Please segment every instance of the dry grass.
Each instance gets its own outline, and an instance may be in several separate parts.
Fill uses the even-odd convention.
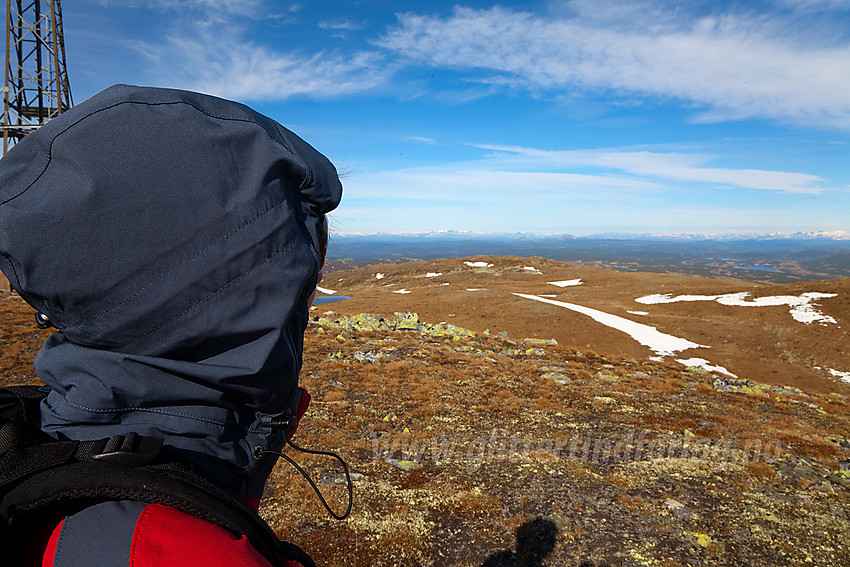
[[[566,349],[548,349],[545,359],[499,356],[495,365],[454,349],[458,342],[419,339],[412,333],[370,333],[339,344],[309,330],[307,339],[317,344],[304,366],[319,368],[318,377],[342,364],[347,369],[345,421],[330,409],[313,408],[329,418],[320,425],[337,429],[333,447],[350,455],[352,468],[365,476],[358,484],[357,521],[322,525],[329,533],[343,533],[374,553],[371,559],[357,552],[359,565],[378,565],[388,546],[405,546],[405,556],[391,560],[397,564],[480,564],[490,553],[513,546],[513,531],[529,518],[554,514],[559,518],[559,543],[550,565],[572,564],[585,557],[616,564],[642,556],[654,564],[679,564],[685,557],[702,557],[713,564],[735,565],[773,557],[773,538],[787,538],[788,527],[767,522],[746,542],[735,541],[733,535],[753,522],[745,495],[767,490],[788,495],[822,486],[817,476],[836,464],[834,435],[845,434],[849,423],[842,400],[809,393],[827,415],[788,400],[715,392],[710,377],[689,374],[676,367],[633,358],[619,359]],[[407,472],[373,457],[374,440],[346,437],[379,431],[386,446],[413,448],[421,467]],[[281,522],[322,561],[332,563],[341,556],[313,538],[299,539],[300,526],[316,526],[298,511],[284,514]],[[390,338],[406,354],[373,364],[360,364],[348,357],[373,341]],[[700,527],[661,511],[666,498],[686,500],[700,519]],[[562,386],[541,377],[546,366],[556,366],[573,381]],[[788,472],[803,455],[823,465],[822,471]],[[698,443],[719,444],[728,440],[727,462],[712,460],[713,453]],[[763,458],[759,450],[777,441],[785,451],[781,461]],[[431,450],[455,441],[453,459],[435,462]],[[498,353],[502,348],[494,338],[468,341],[469,346]],[[850,557],[850,549],[838,546],[838,555],[819,555],[819,564],[840,564],[836,557]],[[833,504],[846,505],[847,487],[831,484]],[[307,439],[331,440],[308,418]],[[711,543],[700,547],[681,533],[708,533]],[[638,432],[643,432],[644,455],[635,461],[634,448]],[[809,535],[802,532],[789,537],[807,550]],[[325,358],[342,350],[342,361],[324,362]],[[835,537],[850,524],[828,528]],[[352,398],[356,392],[370,392],[369,400]],[[712,517],[699,514],[701,509],[712,509]],[[387,533],[387,525],[406,526]],[[750,459],[739,462],[745,448]],[[617,460],[617,452],[631,457]]]

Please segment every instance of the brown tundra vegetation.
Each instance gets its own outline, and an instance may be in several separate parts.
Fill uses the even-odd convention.
[[[732,280],[620,273],[536,259],[472,258],[368,267],[329,274],[324,284],[354,299],[318,306],[306,334],[302,382],[314,399],[295,439],[304,447],[337,451],[349,463],[355,506],[348,520],[332,520],[304,479],[288,464],[280,461],[272,476],[260,511],[280,535],[306,548],[321,565],[591,565],[667,566],[684,565],[850,565],[850,423],[847,384],[829,377],[824,369],[850,370],[846,355],[850,283],[846,280],[759,287]],[[679,363],[672,357],[650,361],[651,350],[582,316],[510,296],[511,292],[544,294],[625,316],[627,309],[650,311],[646,320],[666,332],[713,347],[701,355],[732,372],[725,373]],[[720,294],[747,290],[757,297],[819,292],[836,294],[819,305],[836,321],[829,326],[807,325],[789,318],[787,307],[761,310],[729,309],[711,302],[640,307],[632,299],[651,293]],[[34,326],[32,310],[14,294],[0,291],[0,382],[37,383],[31,363],[47,333]],[[287,452],[309,472],[336,511],[346,506],[345,476],[336,460]],[[546,282],[582,278],[583,286],[556,288]],[[466,267],[461,260],[485,264]]]

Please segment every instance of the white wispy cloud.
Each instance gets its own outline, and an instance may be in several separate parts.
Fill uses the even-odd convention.
[[[462,210],[471,206],[480,212],[490,209],[505,223],[520,219],[534,226],[536,217],[550,217],[550,226],[558,226],[556,218],[583,210],[592,219],[608,218],[613,223],[637,223],[628,216],[640,209],[644,221],[655,220],[665,227],[664,211],[693,211],[722,202],[730,205],[721,218],[701,219],[708,227],[713,223],[730,223],[730,228],[747,225],[742,219],[750,218],[753,223],[789,227],[806,214],[799,211],[776,212],[771,195],[786,194],[788,198],[805,199],[823,192],[826,181],[817,176],[799,172],[711,167],[707,164],[717,157],[698,153],[597,149],[554,151],[514,146],[478,145],[489,153],[476,160],[421,167],[353,174],[345,180],[347,201],[357,207],[366,202],[380,211],[392,205],[400,211],[414,206],[429,222],[463,217]],[[686,223],[696,223],[691,213]],[[425,215],[429,208],[436,212]]]
[[[173,12],[166,33],[152,40],[125,40],[122,45],[128,46],[149,61],[147,81],[153,84],[188,89],[242,101],[283,100],[293,96],[309,96],[317,98],[332,98],[367,91],[387,82],[397,66],[387,63],[385,55],[373,50],[340,51],[336,50],[307,51],[288,46],[284,48],[252,40],[252,30],[267,19],[281,25],[297,21],[301,4],[272,2],[265,0],[152,0],[148,2],[129,0],[128,7]],[[330,29],[356,29],[356,24],[328,21],[317,25]]]
[[[440,203],[495,202],[508,209],[515,203],[525,206],[552,206],[553,200],[598,201],[614,198],[622,199],[632,195],[636,198],[642,198],[661,189],[660,185],[649,181],[622,176],[533,171],[513,171],[491,167],[493,164],[471,162],[395,170],[353,175],[346,180],[347,199],[391,199],[395,201],[428,201]]]
[[[246,40],[238,30],[223,32],[219,26],[214,29],[196,29],[192,35],[176,31],[157,44],[136,41],[135,50],[154,62],[152,82],[240,100],[282,100],[293,96],[306,95],[318,98],[331,98],[369,90],[386,82],[392,72],[379,54],[371,52],[356,52],[348,54],[332,51],[305,53],[280,51]],[[162,61],[168,61],[168,65],[158,64]]]
[[[706,183],[724,186],[792,193],[818,194],[828,189],[826,180],[818,176],[804,173],[753,169],[737,169],[710,167],[706,165],[714,156],[692,153],[665,153],[645,151],[593,150],[550,151],[530,148],[488,145],[477,146],[500,153],[492,158],[499,160],[506,166],[519,165],[526,167],[557,167],[562,168],[591,167],[623,172],[653,179],[657,178],[694,183]]]
[[[317,98],[334,97],[368,90],[384,82],[386,76],[374,53],[358,53],[348,56],[335,53],[320,53],[305,55],[276,52],[265,47],[246,42],[235,42],[223,49],[211,52],[195,52],[191,42],[175,39],[174,43],[181,46],[190,59],[198,57],[198,71],[192,75],[190,88],[226,97],[247,100],[270,99],[284,99],[294,95],[308,94]]]
[[[770,17],[739,12],[696,16],[664,3],[575,1],[568,4],[569,10],[555,17],[497,7],[484,10],[456,7],[449,18],[411,13],[400,14],[398,24],[374,43],[417,63],[468,71],[471,80],[526,90],[541,95],[602,91],[616,94],[678,100],[693,105],[704,121],[750,118],[764,118],[829,127],[850,128],[850,45],[845,32],[830,33],[826,25],[815,34],[796,29],[790,15]]]
[[[318,27],[322,29],[355,31],[365,27],[366,23],[362,21],[356,21],[349,18],[344,19],[337,19],[323,20],[318,23]]]
[[[447,228],[492,231],[529,230],[557,232],[587,233],[601,230],[691,232],[791,232],[823,222],[821,208],[810,204],[825,183],[820,177],[799,172],[711,167],[710,163],[719,157],[698,153],[625,150],[620,148],[553,151],[533,148],[492,145],[478,145],[489,152],[476,160],[421,167],[353,174],[345,179],[346,201],[345,214],[351,215],[356,225],[381,227],[385,230]],[[787,208],[789,198],[801,206]]]
[[[794,210],[765,198],[755,205],[732,191],[704,197],[698,202],[683,202],[669,197],[677,188],[625,177],[557,174],[534,172],[484,171],[444,166],[440,167],[390,171],[351,176],[345,180],[345,199],[343,207],[334,214],[341,232],[464,230],[491,232],[525,231],[547,233],[589,234],[608,231],[644,233],[710,233],[795,232],[813,226],[836,228],[836,222],[825,219],[818,211]]]
[[[850,4],[845,0],[779,0],[780,5],[784,5],[793,9],[805,12],[820,11],[841,11],[850,11]]]
[[[221,22],[232,16],[244,16],[254,18],[264,18],[268,13],[267,0],[138,0],[130,0],[125,3],[129,7],[143,7],[151,9],[179,12],[195,11],[205,14],[205,22]]]

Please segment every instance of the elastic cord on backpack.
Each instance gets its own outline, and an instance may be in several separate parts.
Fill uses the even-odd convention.
[[[344,460],[335,452],[306,449],[296,445],[284,435],[285,443],[290,446],[296,451],[309,454],[329,456],[335,458],[342,464],[345,474],[348,493],[348,505],[346,511],[341,515],[335,513],[327,503],[320,490],[308,474],[291,458],[281,452],[266,450],[259,446],[255,447],[254,458],[258,459],[264,454],[272,454],[284,458],[307,480],[330,515],[338,520],[343,520],[350,514],[353,504],[353,484],[351,480],[348,467]]]

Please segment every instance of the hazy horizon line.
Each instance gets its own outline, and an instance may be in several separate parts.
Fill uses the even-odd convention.
[[[676,233],[644,232],[624,232],[610,231],[582,234],[537,232],[531,231],[496,232],[445,230],[426,231],[333,232],[332,237],[341,239],[375,237],[418,238],[426,237],[439,238],[461,237],[472,238],[502,238],[569,239],[634,239],[649,238],[656,239],[689,240],[733,239],[746,240],[807,239],[816,239],[840,241],[850,240],[850,231],[817,231],[784,233],[780,232],[717,233],[685,232]]]

